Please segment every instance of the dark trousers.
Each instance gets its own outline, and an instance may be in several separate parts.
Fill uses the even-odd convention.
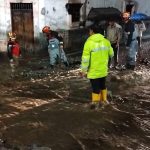
[[[115,67],[118,63],[118,52],[119,46],[118,48],[117,43],[112,43],[111,45],[113,49],[114,53],[114,65]]]
[[[138,36],[137,39],[139,48],[140,46],[141,48],[142,38]]]
[[[106,88],[106,77],[102,77],[104,78],[90,79],[90,80],[92,88],[93,93],[99,94],[101,90],[107,89]]]
[[[11,53],[11,48],[8,44],[7,46],[7,55],[10,61],[10,59],[13,59],[12,52]]]

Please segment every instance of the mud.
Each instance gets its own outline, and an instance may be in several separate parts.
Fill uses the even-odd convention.
[[[0,148],[12,150],[18,149],[21,150],[35,149],[66,150],[150,150],[150,88],[149,84],[150,80],[150,73],[149,66],[141,65],[134,71],[123,70],[123,71],[110,70],[107,82],[109,93],[109,97],[110,105],[107,106],[96,111],[90,110],[89,105],[91,98],[91,89],[89,81],[85,78],[80,78],[78,69],[80,65],[74,65],[69,68],[56,68],[52,70],[46,66],[48,60],[44,59],[40,61],[37,59],[28,60],[22,59],[20,66],[16,72],[12,73],[8,61],[2,61],[0,66],[1,70],[0,75],[0,126]]]

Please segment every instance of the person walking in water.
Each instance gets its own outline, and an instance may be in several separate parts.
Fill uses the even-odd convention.
[[[58,37],[57,37],[55,32],[50,30],[50,27],[49,26],[45,26],[42,30],[42,32],[46,34],[47,39],[48,43],[48,50],[50,61],[50,67],[53,68],[54,68],[55,65],[62,62],[65,64],[63,65],[69,66],[69,64],[67,58],[63,49],[63,44],[61,40],[61,43],[58,39]]]
[[[109,103],[107,99],[106,76],[107,78],[108,72],[108,62],[110,57],[113,57],[114,53],[110,43],[101,33],[102,33],[97,25],[92,25],[89,29],[89,35],[90,35],[86,42],[85,41],[83,52],[82,54],[81,69],[80,75],[83,77],[87,77],[90,80],[92,88],[92,96],[91,109],[95,108],[94,109],[99,107],[99,104],[104,104],[104,105]]]

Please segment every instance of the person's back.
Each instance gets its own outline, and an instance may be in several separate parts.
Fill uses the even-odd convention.
[[[110,43],[107,39],[105,39],[103,35],[99,34],[99,32],[101,33],[98,26],[94,25],[89,28],[89,34],[90,36],[85,43],[82,56],[81,69],[81,75],[84,76],[85,76],[90,79],[91,84],[92,88],[92,99],[91,108],[99,107],[99,104],[108,104],[107,97],[107,89],[105,83],[106,83],[106,79],[108,72],[108,63],[109,57],[112,57],[113,55],[113,50]]]
[[[106,39],[100,34],[95,34],[91,36],[90,36],[85,44],[84,49],[86,49],[90,54],[91,60],[88,73],[88,78],[92,78],[103,77],[107,75],[108,65],[109,56],[111,55],[110,48],[111,50],[111,47],[110,42]],[[83,56],[84,58],[84,54],[83,52]]]

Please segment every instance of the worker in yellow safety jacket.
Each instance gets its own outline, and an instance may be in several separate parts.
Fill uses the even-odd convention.
[[[89,29],[89,35],[90,35],[86,42],[85,42],[83,51],[82,56],[81,67],[81,71],[80,73],[82,77],[85,76],[90,80],[92,88],[92,100],[91,109],[95,108],[94,109],[99,107],[99,104],[108,104],[107,98],[106,79],[106,78],[108,74],[108,62],[110,57],[113,57],[114,53],[110,43],[101,33],[99,26],[95,25],[92,25]]]

